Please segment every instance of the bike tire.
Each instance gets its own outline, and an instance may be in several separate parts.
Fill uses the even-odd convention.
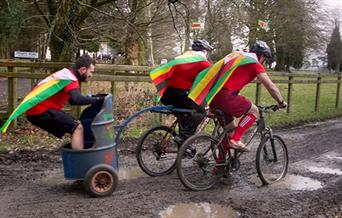
[[[271,184],[278,181],[286,176],[288,168],[288,153],[286,145],[283,139],[279,136],[273,134],[273,147],[272,145],[272,141],[269,135],[265,135],[262,139],[258,147],[256,155],[256,167],[258,175],[263,184],[264,185]]]
[[[175,170],[176,166],[176,158],[178,150],[178,146],[173,140],[176,133],[173,129],[167,126],[162,125],[158,125],[146,131],[139,140],[136,150],[136,155],[137,161],[139,165],[143,172],[150,176],[154,177],[167,175],[171,173]],[[170,148],[170,150],[166,150]]]
[[[179,150],[177,157],[177,173],[180,180],[183,185],[187,188],[194,191],[201,191],[209,189],[218,181],[221,176],[213,174],[214,169],[217,165],[216,161],[218,153],[223,156],[222,160],[225,160],[224,152],[221,146],[217,146],[218,142],[215,138],[207,134],[199,134],[191,137],[186,140],[183,144]],[[195,148],[195,153],[189,156],[189,151],[193,152]],[[221,170],[225,170],[225,166],[220,166]]]

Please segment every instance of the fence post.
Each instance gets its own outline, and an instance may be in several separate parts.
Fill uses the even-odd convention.
[[[116,93],[116,83],[115,81],[111,81],[111,92],[112,96],[113,108],[113,114],[114,122],[117,122],[116,115],[116,97],[115,99]]]
[[[12,77],[8,77],[8,116],[13,112],[17,105],[18,94],[17,93],[17,78]],[[8,73],[15,73],[16,71],[17,70],[13,67],[8,67]],[[16,119],[12,121],[12,126],[15,127],[16,127],[17,123]]]
[[[259,105],[261,97],[261,84],[258,80],[256,83],[256,91],[255,104],[258,105]]]
[[[315,112],[318,112],[319,110],[320,96],[321,80],[321,76],[318,76],[317,79],[316,93],[315,108]]]
[[[339,106],[340,93],[341,81],[341,75],[339,74],[337,82],[337,87],[336,98],[336,102],[335,107],[338,108]]]
[[[288,104],[287,109],[287,113],[290,113],[291,111],[291,107],[292,109],[291,104],[292,100],[293,86],[293,77],[291,74],[288,79],[288,86],[287,101]]]
[[[36,79],[33,79],[32,77],[31,82],[31,89],[33,89],[36,84],[34,83],[36,83]],[[33,67],[31,67],[31,74],[34,74],[35,72],[35,68]]]

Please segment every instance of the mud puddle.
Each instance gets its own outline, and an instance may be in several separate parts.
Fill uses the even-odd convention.
[[[181,217],[194,218],[220,218],[218,217],[232,218],[238,216],[238,212],[234,211],[231,207],[225,207],[221,205],[217,204],[212,204],[204,202],[202,203],[181,203],[174,205],[172,205],[167,208],[159,213],[160,217],[165,218],[177,218]]]
[[[287,189],[294,190],[307,191],[311,191],[323,188],[323,186],[321,182],[317,180],[309,178],[310,177],[305,177],[297,175],[286,175],[286,177],[281,180],[269,185],[269,187],[277,189]],[[253,175],[250,179],[251,180],[249,181],[258,186],[262,186],[262,182],[261,181],[257,175]]]
[[[307,166],[309,167],[305,167],[310,171],[316,173],[327,174],[342,175],[342,171],[338,169],[329,168],[325,167],[319,167],[311,166]]]

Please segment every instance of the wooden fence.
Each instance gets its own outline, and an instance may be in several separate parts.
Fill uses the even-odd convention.
[[[0,60],[0,68],[5,69],[6,70],[0,71],[0,77],[8,78],[8,113],[12,112],[17,105],[18,96],[17,89],[17,78],[30,79],[33,86],[35,80],[45,78],[49,72],[53,72],[64,67],[70,66],[71,63],[33,62],[12,61],[4,60]],[[335,107],[338,108],[340,103],[341,74],[313,74],[304,73],[306,74],[296,73],[272,73],[272,76],[280,76],[285,78],[280,80],[279,79],[273,80],[276,83],[288,85],[287,101],[288,103],[287,112],[290,113],[292,109],[292,102],[293,84],[315,84],[316,88],[315,103],[314,110],[319,111],[321,91],[321,84],[325,83],[330,84],[336,84],[336,96]],[[116,97],[115,88],[116,82],[149,82],[148,72],[154,67],[142,66],[114,65],[110,64],[97,64],[95,70],[96,72],[92,80],[97,81],[111,81],[111,91],[113,95],[113,102],[115,102],[115,95]],[[261,93],[261,83],[256,82],[256,89],[255,102],[256,104],[260,103]],[[82,85],[82,93],[87,88],[86,85]],[[76,113],[80,114],[80,108],[78,107]],[[45,73],[41,73],[43,69]]]

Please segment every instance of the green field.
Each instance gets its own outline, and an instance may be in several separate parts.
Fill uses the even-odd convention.
[[[315,121],[319,121],[342,116],[342,102],[340,108],[335,108],[337,84],[322,84],[321,86],[321,94],[319,112],[314,112],[316,89],[316,84],[294,84],[293,89],[291,107],[291,113],[288,114],[285,109],[266,115],[266,120],[272,127],[289,126]],[[58,140],[45,132],[31,126],[22,116],[19,120],[19,125],[15,130],[11,130],[5,135],[0,135],[0,150],[16,149],[31,148],[29,149],[54,148],[61,146],[64,142],[69,140],[67,137],[62,140]],[[114,98],[116,118],[116,124],[121,124],[131,115],[143,108],[148,107],[153,105],[154,93],[154,89],[150,83],[144,83],[131,84],[131,88],[125,91],[124,83],[118,83],[116,90],[117,96]],[[150,127],[160,122],[170,124],[171,118],[167,119],[151,113],[145,113],[133,120],[129,125],[122,137],[123,141],[127,138],[137,138]],[[110,87],[108,82],[92,82],[90,87],[90,93],[103,92],[110,92]],[[249,84],[241,93],[254,102],[255,100],[256,84]],[[277,103],[271,98],[266,89],[262,87],[261,98],[260,105],[267,105]],[[288,84],[277,84],[284,98],[287,99]],[[300,77],[295,77],[295,80],[299,79],[302,80],[310,79],[315,80],[315,78]],[[282,77],[276,76],[271,79],[284,80],[288,77]],[[42,139],[49,143],[41,143]]]
[[[321,84],[320,104],[318,113],[314,111],[315,106],[316,84],[294,84],[293,89],[291,105],[291,113],[287,113],[286,108],[266,115],[266,121],[273,127],[298,125],[308,122],[324,120],[342,116],[342,102],[340,108],[335,108],[337,84],[326,84]],[[133,121],[128,129],[127,134],[131,136],[137,136],[141,134],[149,127],[153,125],[151,121],[151,114],[144,114],[141,118]],[[143,105],[141,101],[142,98],[132,96],[130,99],[137,99],[134,107],[130,106],[125,108],[133,108],[135,109],[126,115],[132,114],[142,108],[152,105],[151,99],[145,98]],[[254,102],[255,102],[256,88],[256,84],[254,83],[249,85],[242,90],[241,94],[244,95]],[[263,105],[277,104],[271,97],[263,86],[262,86],[260,104]],[[288,89],[288,84],[276,84],[279,87],[284,98],[287,99]],[[318,78],[312,77],[295,77],[294,80],[315,80]],[[270,76],[274,80],[285,80],[289,77],[279,76]],[[139,83],[139,88],[151,89],[150,84]],[[125,100],[120,98],[120,103],[116,102],[117,107],[121,107]],[[337,78],[335,77],[330,77],[325,80],[332,80]],[[116,93],[122,93],[122,88],[121,90]],[[140,109],[137,105],[141,105]]]
[[[320,102],[319,107],[319,111],[315,112],[314,107],[315,109],[316,84],[294,84],[293,89],[291,105],[291,110],[290,114],[286,113],[286,109],[281,110],[271,114],[272,115],[266,119],[274,126],[283,126],[300,124],[306,122],[322,120],[342,116],[342,105],[339,106],[339,108],[335,108],[336,100],[336,96],[337,84],[324,84],[324,82],[321,86]],[[254,102],[255,100],[255,96],[256,84],[250,84],[240,93],[249,98]],[[262,87],[261,100],[260,104],[263,105],[275,104],[276,102],[273,100],[264,87]],[[284,98],[287,99],[288,88],[288,84],[277,84],[278,88],[279,87]],[[272,79],[280,79],[284,80],[286,77],[280,77],[272,77]],[[308,79],[316,79],[312,78],[300,77],[302,78],[294,78],[303,80]]]

